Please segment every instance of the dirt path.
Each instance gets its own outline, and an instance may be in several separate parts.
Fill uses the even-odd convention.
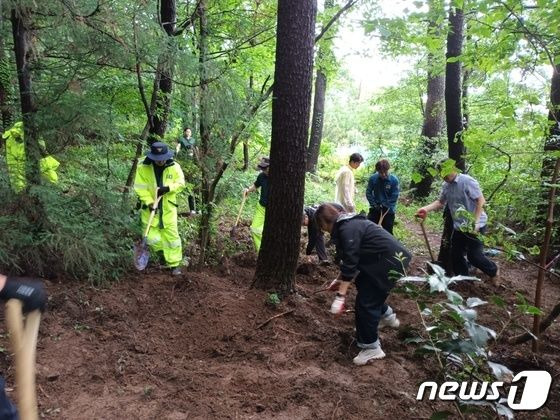
[[[274,309],[265,305],[266,293],[248,289],[254,273],[254,256],[242,253],[225,266],[175,279],[156,271],[130,277],[108,289],[96,289],[71,283],[53,283],[48,285],[51,298],[50,308],[41,327],[38,351],[38,395],[41,415],[47,418],[74,419],[171,419],[244,418],[274,419],[343,418],[348,419],[429,418],[434,410],[451,408],[447,405],[415,401],[419,382],[435,378],[433,359],[415,355],[415,345],[403,345],[402,336],[411,328],[421,329],[415,302],[398,295],[391,295],[390,303],[398,312],[402,325],[400,330],[383,331],[381,339],[388,358],[358,369],[351,364],[357,351],[353,343],[353,320],[351,314],[336,320],[327,313],[332,297],[326,293],[313,294],[325,281],[334,278],[335,269],[303,265],[297,277],[297,294]],[[544,364],[556,376],[560,370],[560,333],[556,324],[547,332],[543,358],[534,359],[527,354],[527,345],[511,349],[497,346],[494,350],[499,359],[507,360],[519,370]],[[515,300],[515,291],[531,292],[534,273],[531,269],[504,262],[508,288],[497,290],[486,284],[468,285],[465,295],[486,297],[499,292],[509,303]],[[560,410],[558,385],[555,385],[548,407],[537,414],[553,418]],[[560,295],[560,286],[547,280],[546,306],[552,305]],[[9,383],[13,383],[12,359],[4,350],[2,364]],[[427,259],[416,250],[412,271],[417,273]],[[262,328],[256,328],[269,317],[289,310],[293,312],[272,321]],[[497,325],[496,313],[490,310],[481,315],[491,325]],[[7,338],[2,337],[0,345],[7,349]]]

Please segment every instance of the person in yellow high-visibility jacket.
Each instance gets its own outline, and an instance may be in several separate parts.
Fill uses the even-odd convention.
[[[262,240],[262,235],[264,227],[266,208],[268,202],[269,188],[269,180],[268,176],[269,172],[270,160],[268,157],[263,157],[257,166],[257,168],[261,171],[253,185],[243,191],[244,197],[260,188],[261,188],[259,201],[256,207],[255,212],[251,226],[251,233],[257,255],[259,253]]]
[[[24,131],[23,122],[15,122],[14,126],[3,133],[2,138],[6,140],[6,162],[8,170],[10,182],[13,191],[18,193],[25,189],[26,185],[25,169],[26,157],[24,138]],[[58,179],[57,170],[60,164],[54,157],[48,155],[39,160],[41,174],[44,179],[52,183],[57,183]],[[46,156],[46,146],[43,140],[38,140],[43,152]]]
[[[180,267],[183,258],[181,241],[178,230],[177,221],[177,194],[185,188],[185,181],[183,172],[179,164],[173,160],[173,153],[165,143],[154,142],[143,163],[138,166],[135,178],[134,189],[142,203],[141,216],[142,228],[146,228],[152,207],[157,197],[161,196],[147,239],[148,244],[154,253],[163,252],[166,266],[172,269],[172,275],[182,275]]]

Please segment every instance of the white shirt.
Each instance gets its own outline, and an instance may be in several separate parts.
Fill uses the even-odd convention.
[[[347,212],[351,213],[355,212],[354,198],[355,190],[355,183],[353,171],[348,165],[345,165],[340,168],[335,177],[336,184],[335,195],[335,202],[341,204]]]

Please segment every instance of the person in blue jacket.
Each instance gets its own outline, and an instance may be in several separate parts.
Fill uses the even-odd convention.
[[[395,217],[396,207],[399,195],[399,180],[395,175],[389,174],[390,166],[389,160],[381,159],[375,165],[376,172],[370,177],[366,192],[366,196],[370,206],[368,217],[369,220],[381,226],[387,231],[392,234]]]

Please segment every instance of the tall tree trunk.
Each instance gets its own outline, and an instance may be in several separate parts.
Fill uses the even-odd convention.
[[[434,177],[429,173],[428,169],[434,166],[433,157],[437,149],[438,141],[443,129],[444,123],[444,102],[445,76],[441,72],[439,64],[443,58],[443,50],[437,53],[429,52],[427,59],[428,72],[427,77],[427,99],[424,111],[424,119],[421,134],[421,143],[419,149],[420,160],[415,165],[414,172],[418,173],[423,178],[418,182],[411,181],[410,188],[415,188],[414,193],[415,198],[426,198],[430,193]],[[444,14],[443,2],[440,0],[429,0],[429,19],[427,33],[428,37],[439,37],[441,29],[440,17]]]
[[[548,116],[549,128],[545,142],[544,151],[556,151],[560,150],[560,65],[554,65],[551,81],[550,103]],[[541,174],[541,178],[543,182],[549,183],[554,171],[556,158],[546,154],[543,160]],[[543,189],[542,195],[543,203],[539,208],[537,222],[540,225],[544,225],[547,217],[547,207],[545,203],[548,201],[549,187]],[[554,252],[558,252],[559,235],[558,234],[558,226],[555,226],[552,233],[551,248]],[[554,220],[560,219],[560,207],[556,206],[554,213]]]
[[[316,0],[279,0],[278,5],[276,58],[272,112],[272,133],[271,148],[270,187],[263,234],[262,245],[258,258],[254,286],[266,290],[274,290],[281,294],[286,294],[294,291],[295,272],[299,255],[300,243],[301,217],[303,205],[305,178],[305,156],[308,131],[313,63],[314,28],[316,15]]]
[[[462,53],[463,37],[464,15],[461,9],[450,10],[449,17],[449,21],[450,25],[447,40],[447,56],[445,87],[445,102],[449,158],[455,160],[456,167],[462,171],[465,171],[465,162],[464,158],[465,150],[461,134],[463,130],[462,103],[462,66],[461,62],[458,58]]]
[[[5,51],[3,27],[3,16],[1,12],[0,15],[0,39],[0,110],[2,127],[0,129],[2,131],[9,129],[12,123],[11,96],[11,82],[10,84],[11,76],[10,61]]]
[[[449,31],[447,39],[447,51],[446,56],[448,61],[446,65],[445,92],[445,100],[448,146],[449,152],[449,158],[455,160],[457,168],[463,171],[465,170],[465,164],[464,155],[465,151],[461,135],[463,129],[462,106],[462,85],[461,80],[462,64],[458,58],[462,53],[464,17],[461,9],[451,9],[449,15]],[[453,229],[453,225],[451,219],[451,214],[447,206],[444,212],[444,226],[438,259],[443,265],[447,272],[451,271],[452,264],[451,259],[451,236]]]
[[[309,142],[307,149],[307,158],[306,169],[308,172],[317,173],[318,160],[320,153],[320,147],[323,133],[325,102],[325,98],[327,83],[327,78],[324,67],[323,61],[327,55],[330,55],[330,45],[323,42],[319,46],[316,64],[317,69],[316,74],[314,94],[313,111],[311,123],[311,132]],[[334,0],[325,0],[324,8],[326,12],[334,7]],[[324,32],[326,28],[324,26],[321,31]]]
[[[199,53],[199,84],[200,116],[199,126],[200,136],[200,150],[198,162],[202,176],[201,186],[202,212],[199,236],[200,242],[200,254],[199,265],[202,266],[206,258],[206,251],[209,244],[210,236],[210,227],[212,207],[210,204],[213,200],[212,180],[208,164],[208,156],[210,148],[210,132],[209,119],[210,101],[208,89],[209,85],[207,66],[208,56],[208,35],[207,0],[200,0],[198,4],[199,12],[199,39],[198,43]]]
[[[243,164],[242,169],[243,171],[247,171],[249,167],[249,149],[248,138],[243,139]]]
[[[322,69],[318,67],[316,74],[314,99],[313,112],[311,126],[311,132],[308,149],[307,150],[307,163],[306,168],[308,172],[316,173],[322,137],[324,118],[325,98],[327,81],[327,77]]]
[[[24,139],[26,155],[26,172],[27,186],[38,185],[40,181],[39,161],[41,158],[40,148],[37,139],[37,130],[35,116],[37,109],[33,95],[31,73],[30,69],[32,48],[31,45],[32,34],[30,30],[31,24],[31,11],[23,8],[18,10],[12,9],[11,14],[11,19],[15,54],[22,113],[23,117],[25,134]]]
[[[161,25],[167,36],[166,45],[165,49],[158,58],[158,69],[161,68],[161,74],[159,80],[159,87],[156,107],[156,111],[153,116],[153,124],[150,129],[150,142],[163,138],[166,131],[171,101],[171,97],[173,86],[172,81],[175,57],[175,51],[174,40],[176,24],[176,7],[175,0],[161,0],[160,9],[160,17]]]

